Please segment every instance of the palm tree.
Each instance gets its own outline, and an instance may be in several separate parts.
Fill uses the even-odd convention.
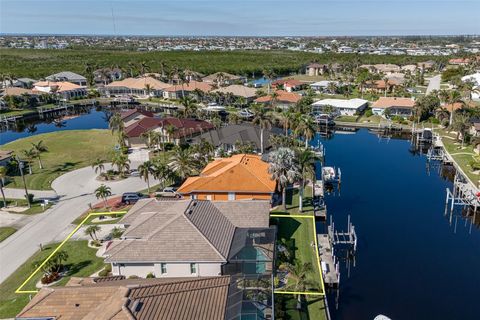
[[[4,208],[8,207],[7,206],[6,198],[4,192],[3,187],[4,189],[4,180],[6,177],[6,175],[7,171],[5,166],[0,166],[0,190],[2,197],[3,203]]]
[[[454,91],[450,91],[448,96],[447,101],[446,99],[447,104],[451,105],[452,109],[450,113],[450,118],[449,125],[452,126],[455,112],[454,107],[455,104],[458,103],[464,104],[464,102],[461,95],[457,90],[452,90]]]
[[[286,263],[283,264],[279,267],[280,269],[288,272],[288,278],[292,280],[288,282],[287,286],[290,286],[290,289],[295,292],[305,292],[310,287],[314,285],[312,281],[308,279],[309,274],[311,273],[312,267],[311,263],[306,262],[302,263],[297,259],[294,264]],[[303,294],[297,294],[297,309],[301,309]]]
[[[238,113],[234,112],[232,112],[228,114],[228,120],[229,124],[238,124],[242,121],[241,120],[239,116]]]
[[[469,79],[464,82],[462,86],[462,91],[464,91],[470,102],[471,100],[472,102],[473,94],[478,93],[480,93],[480,90],[475,81]]]
[[[185,96],[181,98],[181,103],[185,109],[184,108],[184,112],[185,118],[193,117],[196,113],[197,109],[197,106],[192,98],[188,96]]]
[[[157,137],[157,132],[152,130],[149,130],[141,134],[141,136],[146,142],[147,147],[150,148],[155,145]]]
[[[101,158],[97,158],[97,159],[93,161],[91,165],[92,169],[94,169],[96,175],[99,171],[101,175],[103,173],[101,172],[105,169],[104,164],[105,161],[102,159]]]
[[[97,233],[98,232],[101,230],[101,227],[97,225],[91,225],[87,227],[84,232],[85,234],[90,236],[92,239],[93,240],[98,240]]]
[[[174,148],[172,156],[170,157],[170,161],[169,165],[174,172],[181,178],[184,179],[194,174],[197,170],[197,165],[189,149],[183,149],[178,146]]]
[[[32,167],[31,163],[33,159],[37,157],[36,150],[33,148],[32,148],[28,150],[22,150],[22,152],[27,159],[28,161],[27,160],[29,167],[29,174],[32,174]]]
[[[260,136],[261,148],[260,153],[263,154],[264,150],[264,130],[266,129],[270,129],[272,125],[272,121],[269,115],[264,107],[259,105],[257,105],[253,107],[254,116],[252,121],[254,125],[258,125],[260,128]]]
[[[453,120],[452,128],[457,131],[457,140],[459,139],[460,133],[462,136],[462,147],[464,142],[466,132],[467,132],[471,125],[470,118],[466,113],[458,113],[460,114],[456,114]]]
[[[303,210],[303,201],[305,182],[308,179],[314,179],[315,175],[315,162],[316,158],[313,152],[309,149],[299,149],[296,156],[297,158],[300,175],[299,183],[300,187],[299,194],[299,211],[302,212]]]
[[[112,195],[111,188],[103,184],[96,189],[95,190],[95,195],[97,199],[103,199],[105,209],[107,206],[107,197],[111,196]]]
[[[144,76],[145,74],[146,73],[150,71],[150,66],[146,63],[148,62],[142,61],[139,66],[139,70],[141,75]]]
[[[149,98],[149,99],[151,98],[150,93],[154,91],[154,87],[150,84],[146,83],[148,84],[145,84],[144,89],[146,94]]]
[[[269,69],[265,69],[261,72],[263,72],[263,76],[268,80],[267,87],[267,93],[270,94],[271,87],[271,83],[275,78],[275,74],[273,70]]]
[[[295,181],[299,179],[300,173],[298,165],[296,161],[294,151],[288,148],[279,148],[279,149],[270,153],[269,158],[270,165],[269,168],[269,172],[272,176],[272,179],[276,180],[278,186],[282,192],[282,204],[285,211],[286,209],[286,189],[289,183],[293,183]]]
[[[176,127],[170,124],[165,127],[165,131],[168,137],[168,142],[172,142],[173,140],[174,135],[177,129],[176,128]]]
[[[112,163],[112,165],[116,165],[118,169],[119,174],[123,176],[125,171],[129,170],[130,168],[130,159],[128,159],[128,156],[120,152],[116,152],[113,156]]]
[[[309,115],[301,115],[298,122],[297,127],[295,130],[295,133],[304,137],[305,139],[305,148],[308,148],[308,144],[310,139],[314,136],[316,131],[314,119]]]
[[[113,135],[113,133],[123,131],[124,127],[124,123],[121,117],[120,113],[115,113],[109,120],[109,126]]]
[[[170,167],[159,161],[155,161],[153,165],[153,175],[155,179],[159,180],[161,189],[165,187],[166,182],[173,178],[174,176],[173,172],[170,168]]]
[[[154,164],[150,161],[148,160],[138,166],[139,177],[145,179],[143,180],[147,182],[147,188],[149,195],[150,193],[150,189],[149,176],[150,174],[154,175],[155,173],[155,169]]]
[[[42,140],[41,140],[37,143],[31,143],[32,146],[35,151],[36,156],[39,162],[39,165],[40,169],[43,169],[43,165],[41,159],[41,153],[48,152],[48,148],[44,145]]]

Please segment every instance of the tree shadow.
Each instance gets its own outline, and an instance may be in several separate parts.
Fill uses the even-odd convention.
[[[55,169],[51,171],[55,173],[59,172],[62,172],[69,171],[81,162],[66,162],[62,164],[57,166],[56,169]]]
[[[76,274],[82,270],[83,269],[92,264],[94,262],[91,260],[85,260],[77,263],[73,263],[67,264],[64,267],[68,269],[67,276],[72,276]]]

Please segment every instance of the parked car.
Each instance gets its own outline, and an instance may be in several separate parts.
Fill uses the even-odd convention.
[[[130,171],[130,175],[133,177],[139,177],[139,173],[137,169],[133,169],[131,170]]]
[[[176,192],[177,188],[171,187],[166,187],[161,191],[156,193],[155,195],[161,197],[173,197],[177,198],[181,196]]]
[[[247,119],[253,118],[254,115],[251,111],[247,109],[244,109],[238,113],[240,117]]]
[[[128,204],[132,204],[137,202],[139,200],[146,197],[145,195],[141,193],[131,192],[127,192],[122,195],[122,203]]]

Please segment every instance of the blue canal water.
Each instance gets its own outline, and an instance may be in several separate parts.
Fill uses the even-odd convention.
[[[341,167],[342,180],[340,193],[326,197],[328,215],[332,215],[337,230],[346,230],[347,216],[350,215],[359,237],[355,267],[351,266],[349,278],[345,262],[341,263],[341,280],[337,310],[335,306],[335,293],[328,296],[332,319],[372,319],[380,313],[395,319],[480,319],[477,303],[480,286],[480,232],[474,225],[470,232],[470,220],[464,220],[461,216],[454,219],[452,226],[444,215],[446,187],[451,187],[451,182],[444,180],[434,168],[427,173],[425,156],[414,155],[409,151],[410,141],[397,139],[383,140],[365,130],[360,130],[355,134],[345,135],[337,134],[331,140],[320,139],[326,148],[326,165]],[[323,225],[319,223],[319,230]]]
[[[108,128],[108,112],[94,109],[90,109],[88,113],[78,115],[76,118],[65,120],[58,120],[54,122],[47,123],[43,122],[35,124],[33,123],[20,124],[17,128],[18,129],[12,128],[6,131],[0,132],[0,145],[1,145],[29,136],[52,132],[56,131],[69,130],[92,129],[104,129]]]

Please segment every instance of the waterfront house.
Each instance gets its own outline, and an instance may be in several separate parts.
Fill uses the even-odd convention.
[[[117,68],[100,68],[102,69],[98,69],[93,72],[95,84],[101,84],[105,85],[112,82],[113,81],[117,81],[123,78],[123,73],[121,69]]]
[[[276,95],[275,99],[270,95],[266,95],[255,99],[254,102],[264,104],[270,106],[274,106],[286,109],[294,105],[301,100],[302,96],[296,93],[284,91],[285,90],[275,90]]]
[[[158,97],[163,97],[163,90],[171,86],[152,77],[140,77],[138,78],[128,78],[118,81],[114,81],[106,85],[102,88],[100,90],[103,94],[109,97],[112,96],[125,96],[129,95],[134,96],[139,98]]]
[[[385,116],[388,114],[388,116],[400,116],[406,118],[413,116],[413,109],[415,105],[415,101],[411,98],[391,97],[381,97],[376,101],[372,104],[372,110],[373,114]]]
[[[229,86],[216,89],[212,91],[213,93],[230,94],[233,96],[238,97],[244,97],[247,102],[251,102],[255,99],[257,90],[255,88],[251,88],[243,85],[229,85]]]
[[[387,74],[399,72],[401,71],[401,67],[397,65],[393,64],[376,64],[372,65],[364,64],[366,65],[361,65],[360,68],[363,68],[368,70],[373,73],[382,74]]]
[[[213,88],[213,86],[207,83],[195,81],[190,81],[182,85],[180,84],[175,85],[165,88],[163,92],[163,98],[168,99],[179,99],[185,96],[194,96],[195,98],[199,98],[196,94],[206,94],[210,92]]]
[[[310,88],[316,92],[319,93],[324,93],[333,94],[336,92],[331,92],[331,89],[332,85],[333,85],[338,88],[340,86],[340,82],[336,81],[323,80],[321,81],[320,81],[310,84]]]
[[[202,81],[209,84],[214,85],[218,87],[226,86],[234,84],[243,83],[246,81],[246,77],[242,76],[239,76],[223,72],[217,72],[212,74],[211,74],[202,78]]]
[[[478,72],[473,74],[467,75],[461,78],[462,82],[471,81],[475,84],[475,88],[477,91],[472,93],[472,99],[475,100],[479,100],[480,98],[480,72]]]
[[[120,115],[121,118],[124,123],[124,127],[127,127],[132,124],[146,117],[150,117],[151,118],[155,116],[152,112],[140,109],[136,109],[132,109],[125,111],[121,112]]]
[[[44,287],[34,296],[17,316],[16,319],[23,320],[41,319],[118,320],[185,319],[214,320],[224,320],[231,305],[237,302],[229,296],[230,289],[236,292],[242,292],[241,284],[236,282],[231,276],[182,279],[126,279],[122,277],[111,276],[99,278],[78,278],[72,277],[66,286]]]
[[[315,63],[310,63],[306,68],[306,75],[311,76],[317,76],[322,75],[327,72],[327,65],[323,64]]]
[[[50,75],[45,78],[46,81],[53,82],[69,82],[75,84],[79,86],[86,86],[87,84],[87,80],[84,76],[68,71],[64,71],[54,74]]]
[[[364,89],[366,91],[378,94],[393,93],[397,90],[397,88],[403,84],[404,80],[400,78],[396,77],[391,77],[393,78],[388,78],[387,81],[383,80],[377,80],[369,81],[365,84]]]
[[[276,181],[272,179],[268,171],[269,164],[261,159],[261,156],[249,154],[238,154],[230,157],[217,159],[209,163],[202,171],[199,176],[189,177],[181,186],[177,191],[182,196],[194,199],[218,201],[219,200],[270,200],[275,192],[276,188]]]
[[[319,114],[330,113],[334,115],[347,115],[351,116],[360,113],[368,107],[368,102],[367,100],[355,98],[356,99],[325,99],[317,101],[312,104],[312,112],[315,114]]]
[[[57,82],[45,81],[41,81],[34,84],[33,93],[40,94],[45,93],[49,94],[53,94],[59,97],[64,100],[76,99],[77,98],[83,98],[87,96],[87,87],[78,85],[77,84],[65,81]]]
[[[247,144],[251,144],[255,152],[261,152],[260,132],[260,128],[247,123],[242,124],[230,124],[224,127],[222,127],[216,130],[211,130],[192,139],[192,143],[198,143],[204,140],[209,142],[218,150],[222,150],[228,153],[236,152],[239,144],[243,145]],[[270,138],[275,134],[282,134],[279,129],[272,128],[271,130],[264,129],[264,149],[267,150],[271,147]]]
[[[303,82],[298,80],[292,79],[281,79],[275,81],[271,83],[272,88],[280,89],[280,88],[287,92],[291,92],[294,91],[299,90],[306,84]]]
[[[228,275],[236,272],[248,275],[260,275],[271,274],[275,235],[274,228],[269,228],[269,215],[270,205],[268,201],[223,201],[217,202],[193,200],[159,200],[151,198],[138,201],[118,223],[126,228],[121,239],[110,241],[104,254],[107,263],[112,263],[112,275],[145,277],[151,273],[158,278],[205,277]],[[250,260],[250,265],[244,265],[245,260]]]

